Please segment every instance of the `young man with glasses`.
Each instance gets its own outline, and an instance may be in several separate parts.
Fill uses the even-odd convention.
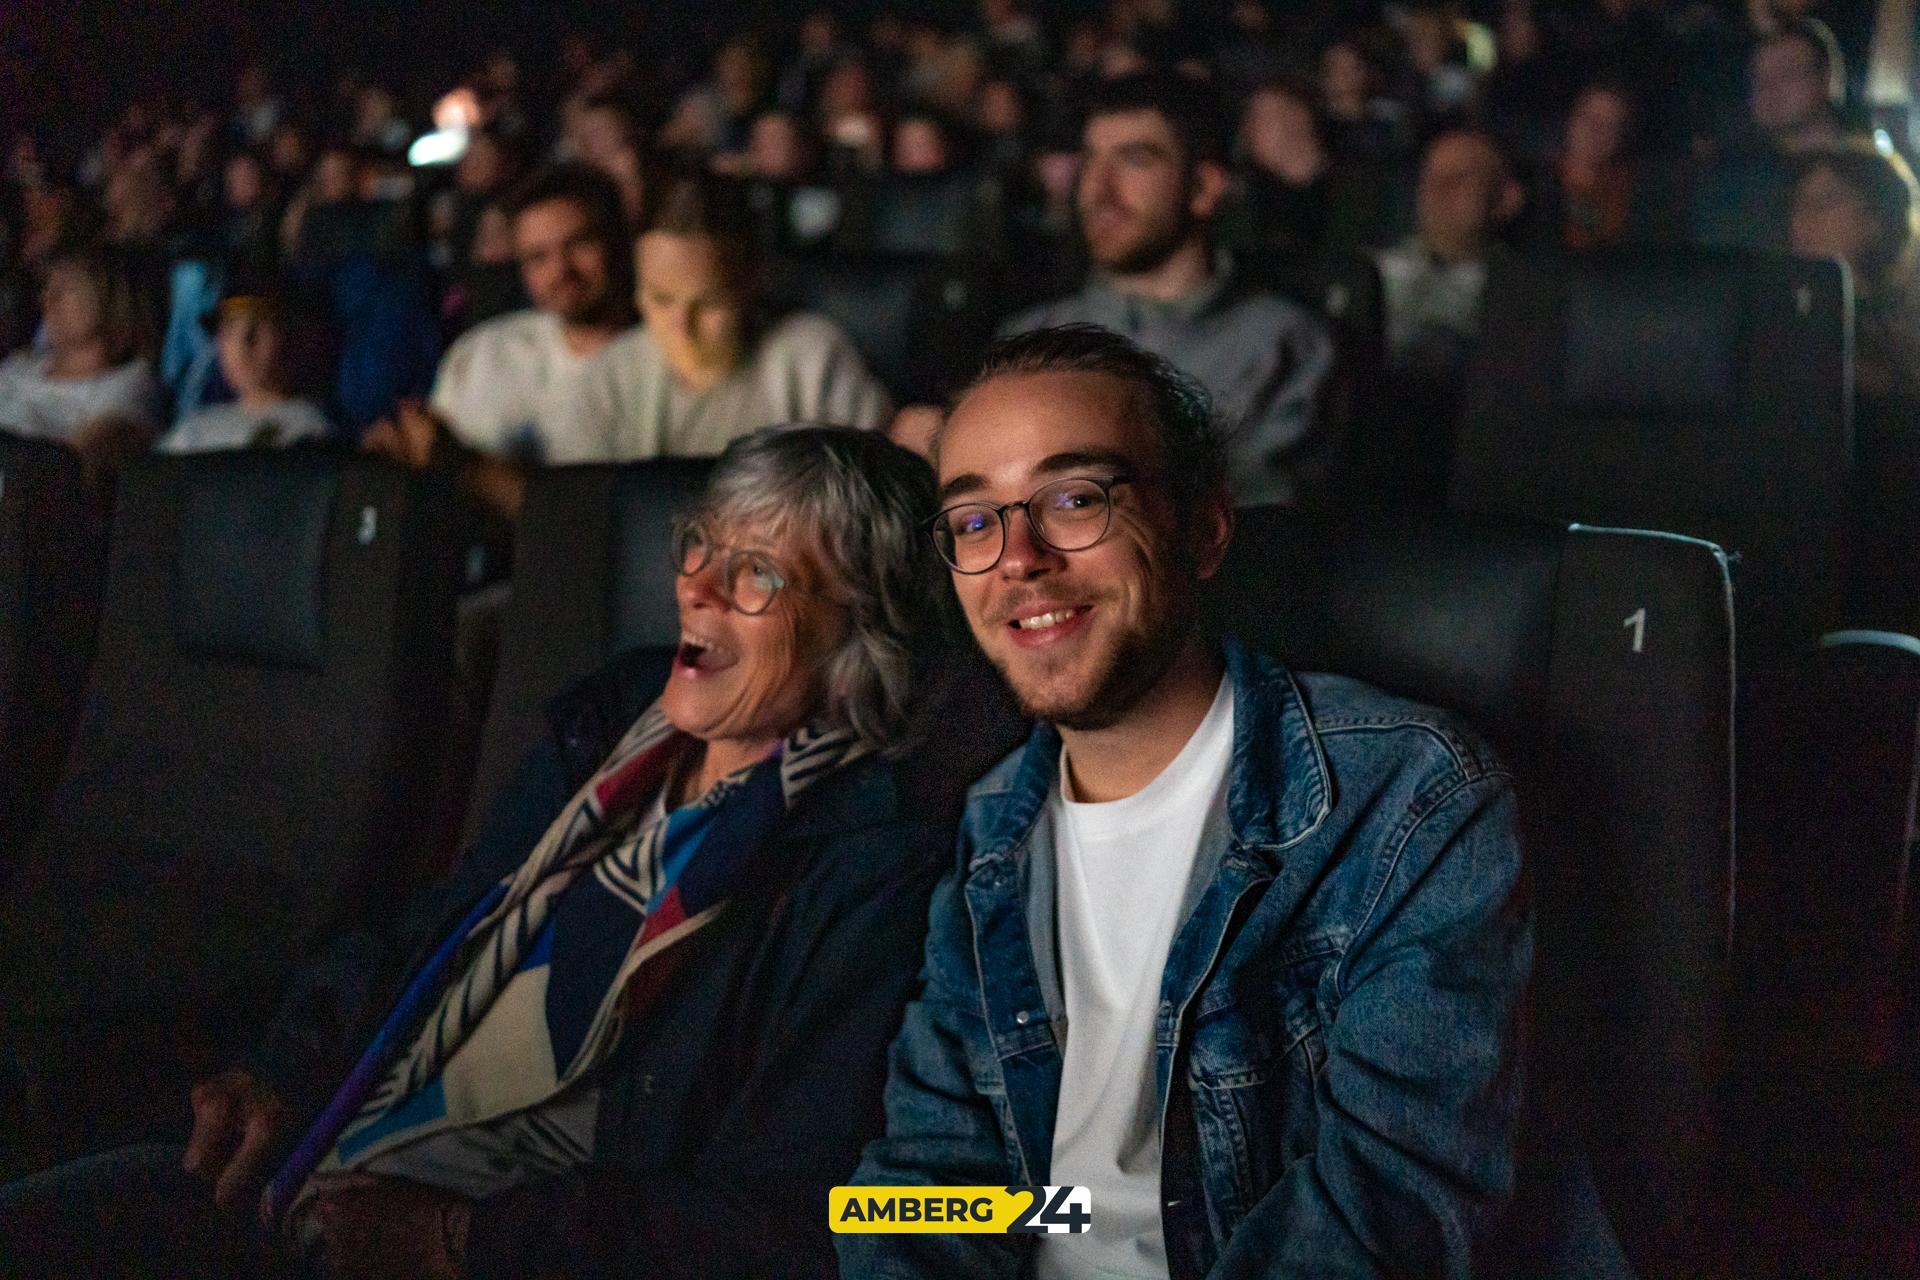
[[[1162,360],[1101,329],[1067,326],[1001,342],[935,437],[941,511],[928,523],[978,643],[1040,726],[971,792],[956,864],[934,896],[922,983],[892,1050],[886,1137],[869,1146],[855,1181],[869,1185],[1052,1185],[1090,1188],[1092,1229],[1080,1235],[841,1235],[845,1277],[944,1277],[1461,1276],[1473,1275],[1512,1187],[1521,1015],[1532,955],[1510,776],[1473,737],[1444,716],[1337,677],[1297,675],[1199,627],[1204,591],[1228,549],[1234,520],[1206,395]]]

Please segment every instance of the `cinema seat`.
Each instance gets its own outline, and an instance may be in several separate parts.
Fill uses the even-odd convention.
[[[1813,647],[1821,633],[1840,624],[1852,495],[1851,291],[1842,266],[1829,262],[1726,254],[1499,258],[1490,269],[1479,345],[1458,434],[1448,505],[1454,509],[1666,530],[1714,540],[1734,554],[1743,646],[1749,667]]]
[[[547,469],[531,476],[516,542],[512,595],[502,622],[499,660],[466,819],[468,839],[488,817],[493,800],[543,730],[546,701],[629,647],[677,645],[679,637],[671,559],[671,516],[699,496],[712,465],[709,459],[664,459],[634,464],[602,464]]]
[[[1528,1144],[1566,1158],[1570,1132],[1590,1164],[1605,1215],[1637,1273],[1646,1278],[1705,1274],[1717,1252],[1715,1092],[1721,1069],[1733,896],[1733,642],[1727,560],[1711,543],[1655,533],[1453,516],[1336,518],[1258,509],[1245,511],[1218,592],[1216,621],[1301,669],[1339,672],[1463,715],[1491,738],[1515,771],[1538,903],[1533,1095],[1541,1103]],[[1544,1217],[1558,1211],[1545,1199],[1527,1203]]]
[[[872,370],[900,402],[941,399],[971,374],[1002,313],[994,300],[1006,294],[976,268],[943,257],[867,257],[855,259],[795,259],[774,265],[771,294],[780,306],[820,312],[836,322],[855,343]]]
[[[459,565],[443,494],[400,468],[355,456],[303,450],[153,459],[131,467],[120,480],[97,655],[71,760],[0,906],[0,1017],[16,1066],[49,1116],[134,1125],[143,1100],[162,1099],[176,1110],[187,1079],[255,1034],[293,967],[321,940],[354,923],[382,924],[409,887],[417,826],[434,767],[451,656],[452,601]]]
[[[65,760],[92,652],[105,559],[105,518],[100,497],[85,483],[77,457],[63,446],[0,432],[0,883],[4,880]]]

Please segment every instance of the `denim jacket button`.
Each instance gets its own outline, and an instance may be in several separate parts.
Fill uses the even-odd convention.
[[[1031,1016],[1029,1012],[1023,1010],[1016,1013],[1015,1018],[1016,1024],[1023,1026],[1027,1025],[1031,1021]]]

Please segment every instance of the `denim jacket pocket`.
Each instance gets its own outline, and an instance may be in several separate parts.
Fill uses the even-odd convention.
[[[1256,974],[1236,975],[1219,985],[1217,998],[1205,999],[1194,1019],[1188,1075],[1210,1209],[1219,1238],[1225,1238],[1294,1159],[1313,1150],[1318,1132],[1313,1098],[1314,1079],[1326,1060],[1316,990],[1339,948],[1330,940],[1287,963]]]

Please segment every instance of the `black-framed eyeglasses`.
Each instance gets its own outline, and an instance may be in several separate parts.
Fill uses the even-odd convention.
[[[942,509],[926,525],[941,556],[957,573],[982,574],[996,567],[1004,553],[1008,529],[1008,513],[1015,508],[1024,509],[1036,540],[1058,552],[1086,550],[1101,542],[1110,528],[1112,511],[1111,488],[1134,478],[1121,474],[1105,477],[1069,477],[1044,484],[1024,501],[1002,504],[968,502]]]
[[[718,556],[723,556],[717,589],[733,610],[750,616],[766,613],[783,587],[798,591],[773,561],[762,553],[728,546],[714,542],[703,524],[697,520],[676,520],[674,524],[673,553],[675,570],[680,576],[690,577],[700,573]]]

